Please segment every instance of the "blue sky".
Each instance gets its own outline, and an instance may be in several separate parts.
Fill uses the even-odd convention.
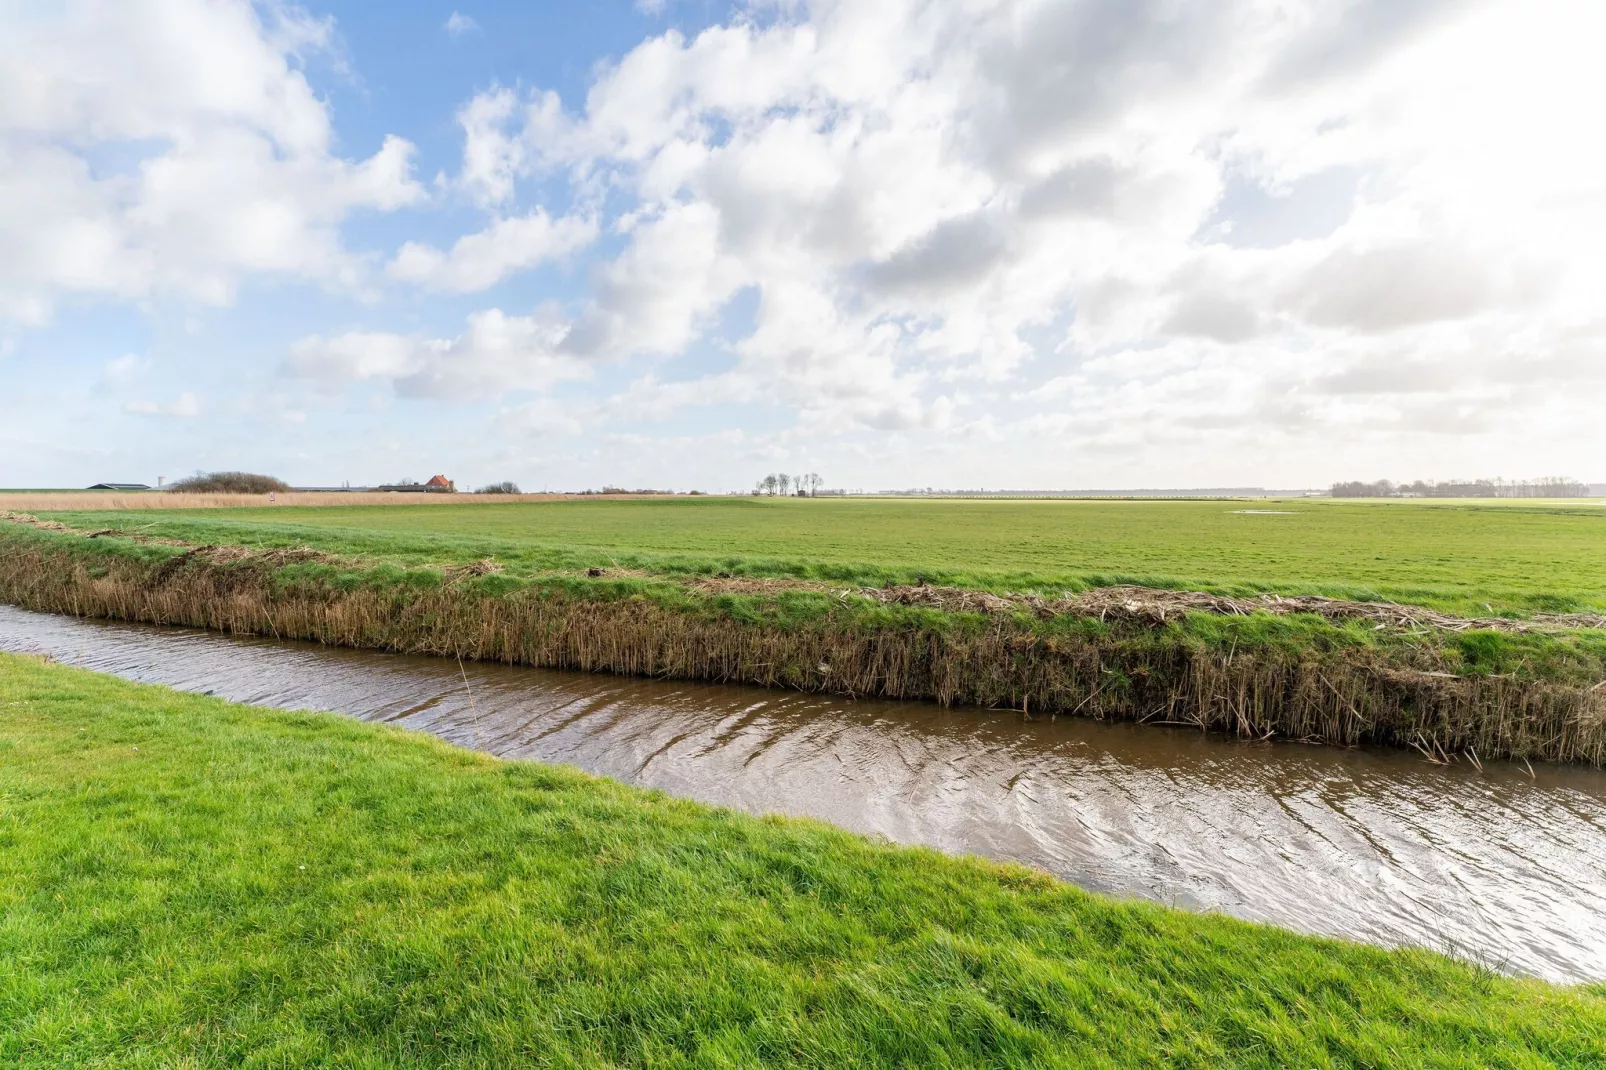
[[[1606,161],[1588,130],[1606,79],[1586,50],[1602,19],[1584,5],[1433,0],[1236,0],[1208,4],[1075,0],[691,3],[252,4],[246,0],[72,0],[46,8],[0,7],[0,486],[68,486],[244,467],[310,485],[448,474],[467,485],[512,478],[528,489],[621,485],[730,490],[776,470],[821,472],[829,485],[872,487],[1316,486],[1339,478],[1606,476],[1606,328],[1595,280],[1606,276]]]

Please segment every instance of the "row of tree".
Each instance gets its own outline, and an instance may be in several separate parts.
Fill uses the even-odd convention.
[[[1427,498],[1566,498],[1587,496],[1590,487],[1566,477],[1546,477],[1527,481],[1506,481],[1502,479],[1440,482],[1419,480],[1408,484],[1396,484],[1388,480],[1371,482],[1357,481],[1334,483],[1329,490],[1333,497],[1358,498],[1422,497]]]
[[[772,473],[757,482],[753,494],[773,496],[777,495],[815,496],[823,484],[823,478],[816,473],[793,475],[782,473]]]

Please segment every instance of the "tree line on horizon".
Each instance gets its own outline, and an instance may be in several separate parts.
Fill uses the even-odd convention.
[[[793,475],[785,473],[772,473],[758,480],[752,493],[756,496],[760,495],[777,496],[815,496],[823,484],[823,478],[816,473]]]
[[[1589,486],[1567,477],[1545,477],[1526,481],[1507,481],[1498,478],[1469,481],[1424,481],[1396,484],[1386,479],[1372,482],[1356,481],[1333,483],[1330,489],[1331,496],[1337,498],[1388,498],[1411,497],[1438,498],[1567,498],[1589,496]]]

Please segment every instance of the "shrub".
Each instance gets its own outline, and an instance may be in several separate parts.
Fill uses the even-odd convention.
[[[519,486],[511,481],[502,481],[504,482],[493,483],[478,489],[475,493],[482,494],[521,494]]]
[[[290,486],[284,482],[271,476],[242,472],[213,472],[198,475],[174,482],[167,488],[178,493],[213,493],[264,494],[277,491],[290,491]]]

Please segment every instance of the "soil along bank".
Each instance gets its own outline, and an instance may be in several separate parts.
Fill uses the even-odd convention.
[[[1065,714],[1196,726],[1243,736],[1414,747],[1437,761],[1507,757],[1606,765],[1606,632],[1565,619],[1534,623],[1429,621],[1419,615],[1331,611],[1336,604],[1194,604],[1172,593],[1099,592],[1055,602],[916,588],[864,593],[817,584],[554,573],[528,578],[502,576],[493,562],[457,569],[410,569],[338,559],[316,551],[176,546],[104,532],[86,534],[17,522],[0,524],[0,598],[30,609],[304,639],[337,645],[543,666],[1023,709],[1032,714]]]

